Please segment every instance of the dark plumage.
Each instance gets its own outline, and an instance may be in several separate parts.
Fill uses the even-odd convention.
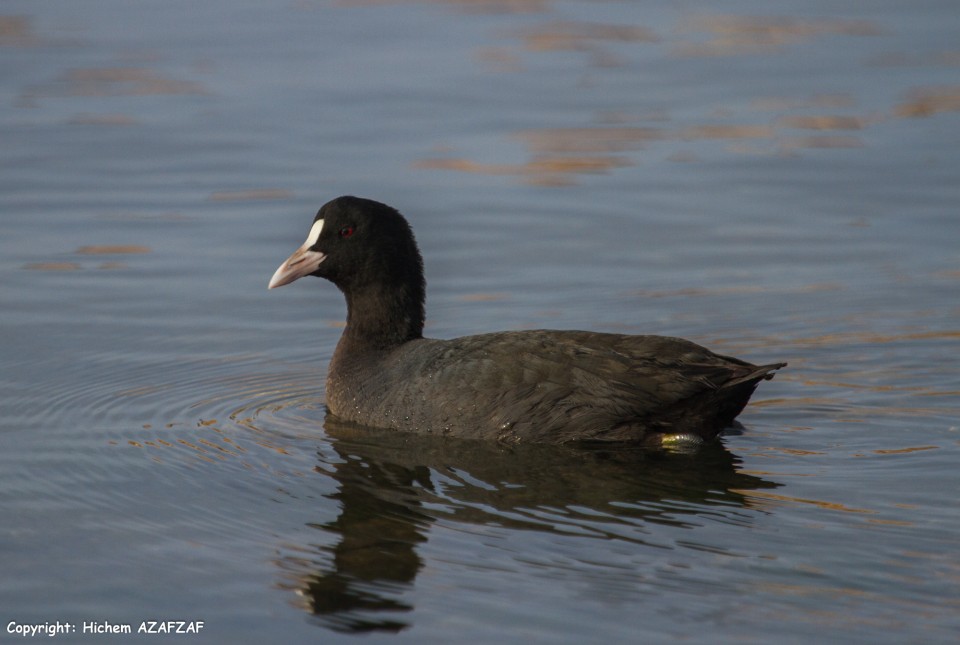
[[[582,441],[658,441],[666,434],[712,439],[741,412],[757,385],[786,363],[759,366],[716,354],[692,342],[677,338],[550,330],[501,332],[444,340],[423,338],[425,287],[422,260],[409,224],[395,209],[375,201],[342,196],[322,206],[306,241],[274,274],[269,288],[285,285],[307,274],[329,279],[341,289],[347,300],[347,324],[329,367],[326,389],[328,411],[340,418],[373,427],[473,438],[554,443]]]

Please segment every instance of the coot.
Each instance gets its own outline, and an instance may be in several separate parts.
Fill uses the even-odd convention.
[[[306,241],[276,270],[268,288],[283,286],[309,274],[325,278],[342,290],[347,302],[347,323],[329,366],[325,397],[329,413],[345,420],[386,429],[512,442],[662,442],[666,436],[710,440],[731,423],[747,403],[759,381],[770,378],[784,363],[757,366],[735,358],[718,355],[692,342],[673,337],[548,330],[498,332],[446,340],[424,338],[425,284],[422,259],[409,224],[396,209],[371,200],[344,195],[327,203],[317,213]]]

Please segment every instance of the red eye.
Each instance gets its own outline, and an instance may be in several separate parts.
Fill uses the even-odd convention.
[[[342,238],[348,238],[352,236],[355,231],[354,227],[350,226],[345,226],[339,230],[339,236]]]

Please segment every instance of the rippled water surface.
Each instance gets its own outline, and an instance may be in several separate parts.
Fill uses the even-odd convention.
[[[83,622],[139,625],[144,620],[204,621],[203,631],[183,642],[353,642],[361,632],[381,642],[955,642],[960,634],[960,375],[960,15],[954,2],[691,2],[660,7],[625,1],[459,0],[156,2],[8,0],[0,6],[0,556],[0,641],[13,626],[69,621],[78,629],[57,642],[105,642],[81,631]],[[339,291],[313,279],[270,293],[265,286],[275,267],[301,242],[318,205],[345,192],[385,200],[410,216],[428,264],[428,334],[445,337],[509,328],[567,328],[680,335],[756,362],[789,361],[789,367],[760,387],[738,430],[695,452],[601,451],[467,444],[398,437],[325,421],[323,378],[345,314]]]

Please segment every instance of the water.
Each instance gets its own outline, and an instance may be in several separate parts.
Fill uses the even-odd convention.
[[[14,640],[6,625],[71,621],[78,629],[57,642],[99,642],[109,637],[82,633],[83,622],[205,621],[189,642],[352,642],[362,632],[381,642],[810,642],[954,642],[960,632],[958,533],[960,238],[960,16],[953,3],[691,3],[660,9],[613,1],[257,2],[9,2],[0,10],[0,303],[0,620],[0,639]],[[786,360],[791,365],[761,387],[737,431],[701,451],[608,453],[399,439],[323,420],[323,376],[345,313],[339,292],[314,280],[267,293],[272,271],[302,239],[319,204],[346,192],[384,200],[410,216],[428,264],[428,334],[445,337],[509,328],[555,327],[680,335],[759,363]]]

